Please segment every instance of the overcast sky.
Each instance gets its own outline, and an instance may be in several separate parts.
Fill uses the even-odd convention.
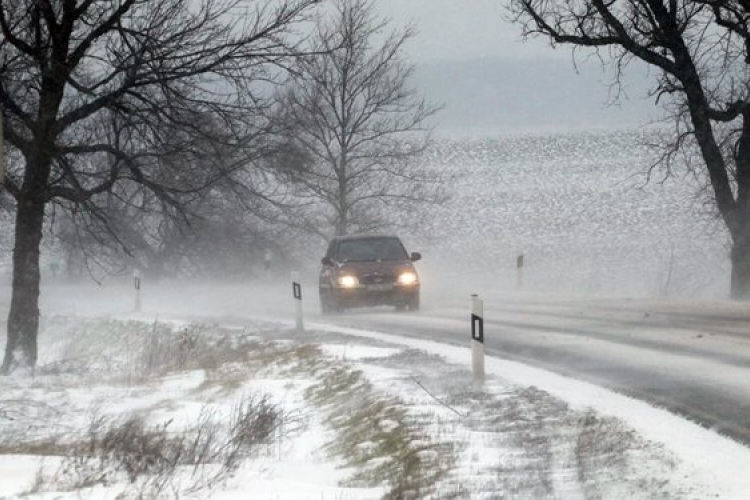
[[[505,8],[506,2],[499,0],[376,0],[376,6],[381,13],[390,17],[398,24],[413,22],[417,27],[420,35],[410,42],[410,52],[414,60],[420,62],[428,62],[499,57],[527,57],[540,54],[548,48],[540,41],[533,43],[522,43],[520,36],[520,28],[511,24],[504,20],[507,16]]]
[[[474,130],[480,134],[487,130],[504,132],[541,130],[634,127],[645,124],[659,115],[651,100],[647,100],[648,77],[641,68],[633,68],[626,80],[627,98],[618,106],[611,106],[610,82],[612,77],[596,63],[579,62],[578,72],[574,66],[568,48],[554,50],[542,39],[523,41],[520,36],[520,27],[507,21],[506,1],[497,0],[374,0],[379,13],[391,17],[395,25],[414,24],[419,32],[407,45],[409,58],[417,65],[415,84],[430,100],[446,104],[446,109],[438,116],[438,130]]]

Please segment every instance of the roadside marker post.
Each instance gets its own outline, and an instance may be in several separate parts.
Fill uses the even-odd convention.
[[[133,272],[133,280],[135,292],[135,306],[134,308],[136,312],[141,312],[141,279],[140,272],[137,268]]]
[[[483,301],[477,294],[472,294],[471,328],[472,342],[472,368],[474,383],[481,385],[485,379],[484,346],[484,324]]]
[[[295,301],[296,315],[296,329],[298,333],[304,332],[302,298],[302,289],[298,272],[291,272],[293,297]]]
[[[517,258],[516,266],[517,268],[516,283],[519,290],[523,287],[523,277],[524,259],[524,255],[520,254]]]

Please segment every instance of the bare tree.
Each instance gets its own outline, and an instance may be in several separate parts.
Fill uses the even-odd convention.
[[[154,156],[155,170],[166,178],[172,179],[171,186],[180,189],[167,199],[141,184],[123,180],[107,192],[96,195],[85,202],[81,208],[63,200],[54,204],[52,231],[68,256],[73,274],[99,275],[129,273],[134,266],[140,269],[148,280],[189,275],[244,276],[236,270],[248,271],[250,261],[268,246],[265,219],[271,216],[278,202],[273,198],[281,187],[270,174],[268,158],[277,154],[273,139],[263,132],[254,137],[246,137],[235,147],[218,147],[210,142],[199,144],[208,137],[194,137],[193,147],[211,152],[210,157],[187,156],[172,144],[176,138],[169,137],[163,154]],[[195,182],[207,173],[222,173],[204,189],[194,190]]]
[[[146,279],[155,280],[180,277],[247,278],[252,271],[260,266],[264,250],[274,245],[270,234],[271,228],[266,219],[274,215],[275,205],[266,199],[275,191],[263,188],[262,182],[244,176],[261,176],[263,172],[253,168],[220,180],[188,200],[180,208],[183,212],[177,212],[152,194],[132,190],[129,196],[108,196],[106,202],[96,206],[106,212],[106,228],[92,210],[79,211],[71,222],[70,218],[64,219],[68,246],[87,257],[91,265],[102,266],[107,274],[115,274],[122,271],[129,272],[132,267],[139,267]],[[132,199],[138,199],[138,204],[133,204]]]
[[[725,0],[565,0],[512,0],[511,7],[515,20],[522,24],[525,36],[541,35],[549,38],[553,44],[567,44],[577,47],[589,48],[616,65],[618,76],[629,61],[639,60],[658,70],[654,95],[665,103],[676,124],[675,140],[664,159],[672,160],[677,152],[696,158],[711,187],[713,201],[731,236],[731,294],[733,298],[750,298],[750,73],[750,5],[747,1]]]
[[[214,168],[202,170],[189,165],[208,165],[213,155],[207,144],[219,148],[236,146],[265,126],[258,107],[263,105],[252,83],[269,77],[266,64],[279,62],[296,51],[291,35],[316,0],[285,0],[251,3],[238,0],[0,0],[0,96],[6,141],[23,159],[9,167],[3,186],[16,200],[12,295],[7,330],[7,342],[2,372],[7,373],[15,364],[36,365],[39,310],[39,251],[46,206],[59,199],[79,207],[123,182],[135,183],[177,210],[185,196],[201,191],[240,166],[212,164]],[[182,159],[164,171],[163,163],[155,160],[166,152]]]
[[[325,236],[330,227],[340,236],[353,230],[366,231],[380,229],[390,222],[387,213],[394,209],[435,200],[440,192],[437,177],[415,167],[413,161],[429,144],[427,121],[438,109],[427,104],[408,83],[414,69],[404,59],[404,46],[412,35],[412,28],[388,32],[388,20],[376,17],[370,0],[337,0],[333,16],[321,22],[312,42],[313,51],[319,55],[303,59],[295,69],[291,83],[283,99],[290,129],[290,152],[286,172],[301,187],[297,194],[304,207],[304,214],[298,211],[290,218],[291,222]]]

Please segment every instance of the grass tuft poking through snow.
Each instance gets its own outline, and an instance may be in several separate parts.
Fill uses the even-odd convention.
[[[438,442],[423,431],[402,402],[377,390],[364,378],[363,373],[343,364],[327,372],[320,381],[307,389],[306,396],[328,415],[330,424],[337,432],[336,438],[328,444],[329,453],[344,459],[345,463],[356,470],[346,483],[352,486],[372,486],[388,483],[387,499],[418,499],[434,493],[436,485],[453,467],[456,459],[454,444],[447,442]]]
[[[280,410],[265,397],[247,396],[237,402],[230,419],[224,419],[217,411],[205,408],[195,422],[179,429],[173,428],[172,421],[149,425],[141,415],[133,414],[120,417],[93,414],[86,436],[72,445],[66,445],[59,468],[50,475],[40,474],[34,489],[38,492],[80,491],[98,485],[127,484],[122,497],[159,498],[163,493],[183,491],[193,493],[209,490],[226,479],[255,451],[257,446],[266,444],[271,440],[282,419]]]

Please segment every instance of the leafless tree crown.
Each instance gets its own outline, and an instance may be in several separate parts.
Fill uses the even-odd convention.
[[[438,110],[425,102],[409,84],[414,69],[404,59],[404,46],[414,32],[410,27],[389,32],[388,21],[374,15],[372,2],[364,0],[340,0],[331,19],[320,24],[313,43],[314,51],[321,55],[303,59],[284,98],[292,143],[303,155],[290,169],[293,179],[305,186],[302,195],[331,209],[327,225],[342,235],[353,229],[362,231],[378,229],[387,221],[382,215],[389,205],[429,200],[435,193],[431,190],[435,180],[414,168],[410,161],[425,149],[429,141],[427,120]],[[326,232],[319,222],[312,225]]]

